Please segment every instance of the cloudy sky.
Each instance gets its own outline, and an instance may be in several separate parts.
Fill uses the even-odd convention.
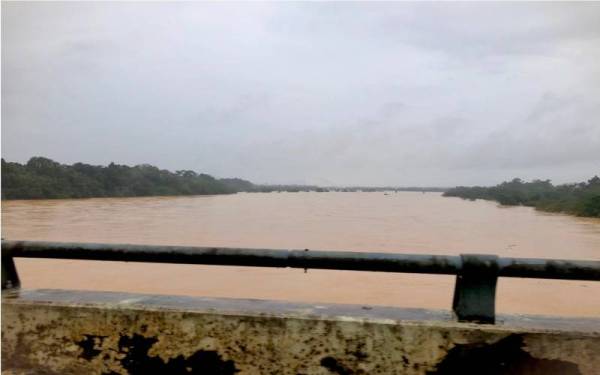
[[[2,3],[2,155],[6,160],[22,162],[37,154],[65,163],[132,164],[148,163],[171,170],[191,169],[221,177],[238,176],[259,183],[312,183],[324,185],[449,185],[494,184],[514,177],[551,179],[555,182],[581,181],[600,171],[600,3],[419,3]]]

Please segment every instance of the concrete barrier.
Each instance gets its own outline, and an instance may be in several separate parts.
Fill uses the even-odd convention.
[[[500,315],[496,325],[483,325],[455,322],[449,312],[369,306],[337,305],[313,305],[267,301],[143,295],[119,293],[48,290],[3,291],[2,304],[2,365],[4,374],[335,374],[493,374],[596,375],[600,368],[600,319],[566,319]]]

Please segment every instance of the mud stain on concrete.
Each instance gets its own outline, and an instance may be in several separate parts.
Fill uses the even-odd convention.
[[[335,374],[344,375],[350,375],[354,373],[353,371],[342,364],[338,360],[333,357],[328,356],[321,359],[320,364],[331,372]]]
[[[102,352],[102,350],[97,348],[102,345],[102,343],[106,336],[84,335],[84,339],[76,342],[76,343],[82,350],[82,351],[79,357],[87,360],[91,360]]]
[[[187,357],[181,355],[164,361],[161,357],[152,356],[148,354],[153,345],[159,340],[154,337],[147,337],[137,334],[130,336],[120,336],[118,346],[121,367],[131,375],[154,374],[170,374],[177,375],[181,374],[222,375],[232,375],[239,371],[232,360],[224,360],[217,351],[200,350]],[[82,350],[80,358],[91,360],[101,354],[102,350],[97,349],[105,337],[103,336],[84,335],[84,339],[76,343]],[[117,374],[113,371],[103,373],[105,375]]]
[[[523,336],[514,333],[492,344],[477,343],[467,344],[459,344],[453,347],[438,365],[434,371],[428,371],[427,375],[452,375],[456,374],[471,375],[479,374],[496,375],[582,375],[576,363],[558,360],[540,359],[533,357],[523,349]]]

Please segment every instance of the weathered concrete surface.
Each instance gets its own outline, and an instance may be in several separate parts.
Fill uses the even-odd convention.
[[[600,319],[575,320],[519,317],[500,317],[497,326],[486,326],[453,322],[449,313],[412,309],[335,305],[308,305],[265,301],[170,297],[114,293],[47,290],[24,290],[2,294],[2,356],[3,374],[284,374],[543,374],[597,374],[600,367]]]

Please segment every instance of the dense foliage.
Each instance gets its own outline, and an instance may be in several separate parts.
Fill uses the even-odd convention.
[[[230,178],[216,179],[206,174],[199,174],[190,170],[180,170],[175,173],[145,164],[131,167],[112,163],[107,166],[98,166],[80,163],[65,165],[43,157],[33,157],[24,165],[2,159],[2,199],[45,199],[68,198],[110,197],[223,194],[239,192],[303,192],[314,191],[318,192],[337,191],[377,191],[398,190],[421,191],[421,188],[384,188],[362,187],[325,188],[312,185],[255,185],[249,181],[238,178]]]
[[[534,207],[537,209],[552,212],[563,212],[580,216],[593,217],[600,217],[600,178],[596,176],[585,182],[574,184],[554,185],[548,180],[535,180],[531,182],[527,182],[517,179],[491,187],[457,187],[446,191],[443,196],[458,197],[469,199],[483,199],[496,201],[503,205],[521,205]]]
[[[79,163],[71,165],[64,165],[43,157],[33,157],[24,165],[18,163],[2,161],[2,199],[33,199],[105,197],[157,196],[176,195],[223,194],[236,192],[228,183],[214,178],[206,174],[201,174],[188,170],[180,170],[175,173],[145,164],[131,167],[112,163],[106,167]]]

